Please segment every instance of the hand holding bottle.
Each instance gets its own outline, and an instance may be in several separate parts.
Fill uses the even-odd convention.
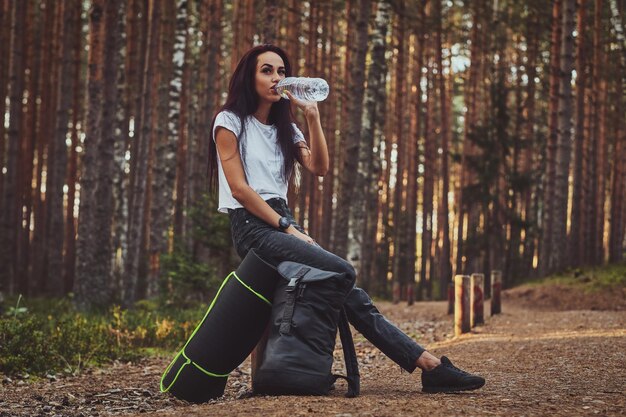
[[[306,118],[313,116],[319,116],[319,112],[317,102],[313,101],[307,101],[299,99],[293,95],[290,91],[286,90],[284,93],[292,103],[302,110],[303,110]]]

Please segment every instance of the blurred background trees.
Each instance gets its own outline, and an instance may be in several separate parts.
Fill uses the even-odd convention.
[[[288,50],[296,75],[322,77],[330,81],[331,95],[320,107],[333,169],[322,179],[303,172],[299,189],[291,185],[289,199],[295,215],[322,246],[347,258],[357,267],[359,284],[376,295],[407,301],[442,297],[452,274],[503,269],[506,285],[573,267],[623,261],[625,245],[626,147],[624,93],[626,66],[624,0],[470,0],[322,0],[318,1],[146,0],[1,0],[0,5],[0,92],[3,120],[0,124],[0,283],[2,291],[12,294],[59,296],[73,291],[79,307],[103,307],[118,301],[129,307],[139,299],[161,296],[173,303],[210,296],[211,288],[240,261],[231,244],[228,217],[216,212],[216,197],[207,195],[206,169],[210,122],[224,99],[230,75],[243,53],[254,44],[272,42]]]

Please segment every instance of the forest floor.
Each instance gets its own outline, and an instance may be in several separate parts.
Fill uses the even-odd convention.
[[[483,375],[488,382],[481,390],[456,394],[421,394],[420,371],[409,374],[385,357],[360,335],[354,334],[361,374],[361,396],[352,399],[344,398],[345,386],[340,382],[329,397],[259,397],[245,398],[242,394],[250,387],[249,359],[231,374],[224,397],[202,405],[192,405],[159,392],[159,378],[171,357],[150,357],[135,363],[116,363],[109,367],[88,370],[78,376],[47,380],[4,380],[0,386],[0,416],[73,416],[137,415],[166,417],[185,416],[425,416],[475,415],[540,416],[626,415],[626,288],[616,288],[591,294],[570,290],[560,286],[527,286],[507,290],[503,295],[503,313],[492,317],[487,314],[485,325],[477,327],[469,334],[454,339],[451,316],[446,315],[446,304],[442,302],[422,302],[411,306],[379,302],[378,307],[389,319],[435,354],[449,356],[458,367]],[[337,371],[341,371],[342,360],[336,360]],[[339,348],[335,357],[342,358]]]

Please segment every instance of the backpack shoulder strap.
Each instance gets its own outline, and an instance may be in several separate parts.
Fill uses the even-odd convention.
[[[358,396],[360,392],[360,378],[357,359],[353,340],[346,313],[344,308],[342,306],[339,317],[338,325],[346,369],[346,379],[348,383],[348,390],[346,397],[350,398]]]

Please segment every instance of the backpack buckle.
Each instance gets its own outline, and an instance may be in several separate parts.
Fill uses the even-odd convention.
[[[290,281],[288,285],[287,284],[286,292],[291,293],[289,292],[294,292],[300,279],[300,277],[296,277],[290,279]]]

